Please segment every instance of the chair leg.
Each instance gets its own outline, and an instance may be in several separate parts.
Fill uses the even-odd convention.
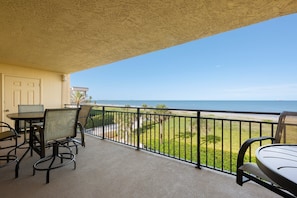
[[[49,181],[49,176],[50,168],[47,172],[46,178],[46,182],[48,185]]]
[[[15,178],[19,178],[18,177],[19,173],[18,175],[19,171],[19,161],[17,161],[17,163],[15,167]]]
[[[78,154],[78,146],[75,142],[76,154]]]
[[[243,171],[238,169],[237,172],[236,177],[236,181],[238,185],[242,186],[243,182]]]
[[[33,175],[35,175],[35,171],[46,171],[46,183],[49,183],[50,175],[50,171],[54,169],[62,167],[71,163],[72,161],[74,164],[74,170],[76,167],[75,155],[73,154],[72,153],[70,149],[69,148],[69,153],[59,153],[59,143],[54,143],[53,146],[53,150],[52,155],[48,156],[37,161],[33,166]],[[48,168],[43,168],[39,167],[39,163],[40,164],[51,160],[50,165],[49,164]],[[60,158],[61,162],[60,164],[54,164],[55,161],[57,157]],[[64,164],[63,159],[67,159],[68,161],[67,160]],[[69,155],[69,157],[63,156],[65,155]],[[66,148],[68,148],[67,146]]]
[[[0,156],[0,161],[5,161],[5,164],[1,165],[0,164],[0,168],[7,166],[14,162],[16,162],[15,171],[15,178],[18,178],[19,162],[19,160],[17,156],[16,155],[12,155],[8,153],[9,154]]]

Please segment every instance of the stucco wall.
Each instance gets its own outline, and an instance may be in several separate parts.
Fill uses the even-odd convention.
[[[64,74],[42,70],[30,69],[22,67],[11,65],[0,64],[0,89],[1,101],[0,99],[1,106],[0,108],[1,112],[0,117],[2,121],[2,119],[4,108],[4,95],[5,91],[4,78],[6,76],[10,76],[30,78],[41,78],[41,103],[44,104],[45,108],[57,108],[64,107],[64,104],[68,104],[70,101],[70,92],[69,94],[70,86],[70,79],[68,74],[64,75]]]

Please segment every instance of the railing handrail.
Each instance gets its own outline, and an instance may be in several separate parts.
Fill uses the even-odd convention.
[[[165,108],[166,110],[173,111],[184,111],[195,112],[199,111],[200,112],[219,113],[228,113],[249,114],[268,115],[279,115],[282,113],[280,112],[267,112],[249,111],[240,111],[222,110],[196,109],[191,109],[169,108]],[[140,109],[160,110],[164,110],[164,108],[147,107],[135,106],[116,105],[107,105],[93,104],[92,102],[92,105],[99,107],[106,107],[115,108],[119,108]],[[70,105],[74,105],[72,104],[65,104],[64,106]]]

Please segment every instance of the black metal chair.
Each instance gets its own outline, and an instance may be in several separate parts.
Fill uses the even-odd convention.
[[[47,109],[45,112],[43,128],[38,125],[32,125],[31,132],[36,128],[38,133],[34,133],[33,138],[34,143],[32,146],[34,150],[40,155],[41,159],[34,163],[33,168],[33,175],[35,175],[35,171],[47,171],[46,183],[49,183],[49,175],[51,170],[59,168],[72,163],[74,164],[74,170],[76,167],[75,154],[73,154],[71,148],[68,147],[66,142],[69,141],[69,137],[75,137],[77,132],[77,125],[79,110],[81,109],[75,108],[65,108],[61,109]],[[52,147],[52,152],[50,155],[46,155],[46,151],[48,147]],[[57,158],[61,159],[56,161]]]
[[[73,145],[72,145],[68,145],[72,147],[73,146],[76,148],[76,154],[78,154],[78,145],[85,147],[85,128],[87,124],[88,119],[91,119],[90,114],[91,110],[93,106],[89,105],[81,105],[78,119],[78,128],[80,133],[80,137],[77,136],[73,138],[71,136],[69,139],[69,143],[73,142]]]
[[[274,143],[293,144],[297,144],[297,112],[283,112],[279,117],[278,124],[275,135],[275,137],[267,137],[251,138],[244,142],[240,149],[237,160],[237,173],[236,180],[237,184],[242,185],[246,182],[251,180],[268,189],[284,197],[296,197],[290,193],[284,188],[278,185],[271,179],[265,174],[263,173],[256,163],[248,162],[244,162],[244,158],[247,151],[253,143],[261,141],[270,140]]]
[[[16,150],[18,146],[18,134],[15,129],[13,129],[9,124],[0,121],[0,142],[4,144],[2,145],[0,145],[0,150],[5,150],[7,151],[5,155],[0,155],[0,168],[2,168],[14,162],[16,162],[15,171],[15,178],[19,177],[18,176],[18,172],[19,168],[18,158],[16,154]],[[14,141],[14,144],[10,144],[6,142],[9,141],[7,140]],[[13,152],[14,150],[14,154],[10,154]],[[9,151],[7,150],[10,149]]]

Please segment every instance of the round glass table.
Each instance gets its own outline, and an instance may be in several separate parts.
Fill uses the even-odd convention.
[[[297,145],[279,144],[273,144],[264,146],[258,148],[256,152],[256,156],[257,164],[262,171],[271,179],[276,183],[286,190],[292,193],[297,197]]]

